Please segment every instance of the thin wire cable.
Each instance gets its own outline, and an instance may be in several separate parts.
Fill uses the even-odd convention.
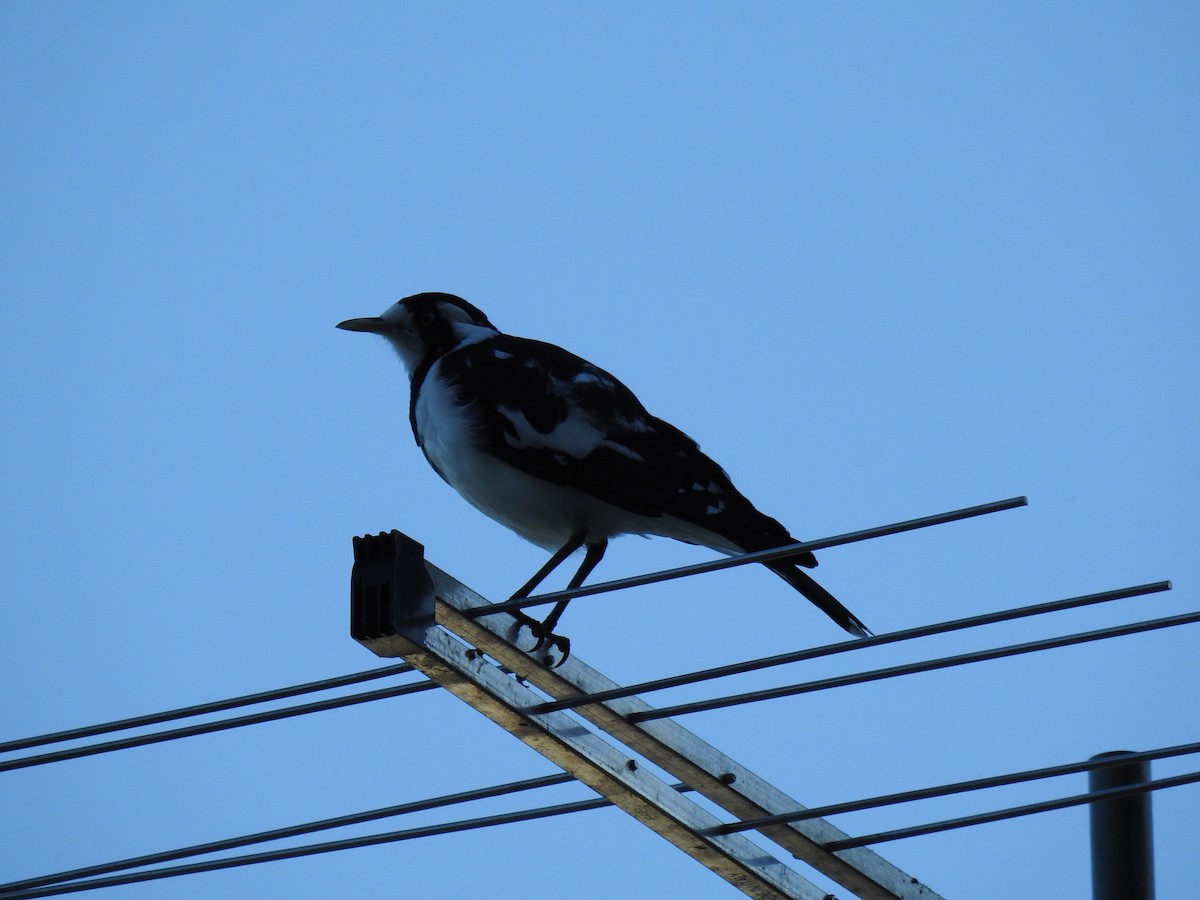
[[[0,885],[0,894],[103,875],[126,870],[263,843],[376,820],[554,786],[575,781],[574,777],[565,772],[395,805],[256,833],[69,870]]]
[[[0,761],[0,772],[52,763],[241,727],[322,711],[416,693],[441,687],[436,681],[426,680],[420,682],[390,687],[364,693],[326,699],[290,707],[265,711],[213,722],[201,723],[170,730],[56,751],[43,754]]]
[[[627,714],[628,721],[638,722],[681,715],[863,683],[1019,655],[1078,644],[1200,622],[1200,611],[1063,636],[873,670],[842,676],[838,676],[774,688]]]
[[[246,695],[86,726],[4,742],[0,742],[0,753],[27,749],[48,744],[89,737],[242,707],[350,685],[412,671],[413,667],[406,663],[368,670]]]
[[[1048,613],[1150,594],[1172,589],[1169,580],[1085,595],[920,626],[865,638],[857,638],[793,652],[710,668],[676,676],[672,676],[599,692],[548,702],[532,707],[529,711],[537,714],[588,705],[802,661],[865,649],[872,647]]]
[[[723,834],[759,829],[773,825],[829,816],[904,803],[1079,773],[1113,765],[1112,757],[1082,761],[906,791],[790,812],[758,817],[717,827],[712,832]],[[1168,758],[1200,752],[1200,742],[1120,755],[1120,762],[1124,764]]]
[[[1081,794],[942,821],[829,842],[823,847],[831,852],[987,823],[1108,800],[1200,782],[1200,771],[1182,775]]]
[[[747,694],[631,714],[632,722],[717,708],[904,675],[1137,632],[1196,621],[1186,616],[1059,638],[877,670]],[[425,681],[340,697],[160,732],[20,758],[0,761],[0,772],[8,771],[226,730],[438,688],[437,682]],[[754,661],[562,701],[554,701],[531,708],[530,712],[539,713],[664,688],[809,657],[824,655],[901,639],[905,632],[834,644],[760,661]],[[1168,589],[1169,581],[1157,583],[1045,604],[1040,606],[1060,608]],[[1030,613],[1031,607],[909,630],[909,636],[937,632],[937,628],[963,627]]]
[[[596,799],[417,828],[227,858],[55,885],[46,887],[0,894],[2,900],[27,900],[205,872],[371,846],[387,843],[423,838],[589,810],[611,805],[606,799]]]
[[[963,519],[1027,505],[1025,496],[1008,499],[815,541],[798,543],[791,546],[588,586],[525,599],[516,605],[494,604],[485,608],[469,611],[465,614],[472,618],[530,605],[553,602],[562,599],[604,592],[788,556],[803,552]],[[0,743],[0,753],[9,752],[171,721],[348,685],[413,670],[406,663],[258,693],[20,739]]]
[[[249,865],[448,834],[580,812],[612,806],[612,802],[602,797],[592,799],[397,831],[263,852],[100,878],[52,885],[46,887],[0,893],[0,900],[33,900],[39,898]],[[676,784],[673,789],[683,792],[690,790],[686,785]]]
[[[786,558],[808,552],[952,522],[1025,506],[1028,498],[1021,496],[1008,499],[811,541],[800,542],[772,549],[717,559],[687,566],[640,575],[492,604],[463,611],[466,618],[477,618],[575,598],[620,590],[740,566]]]
[[[0,742],[0,754],[172,721],[349,685],[411,671],[412,665],[399,664],[261,692],[46,734]],[[608,591],[778,558],[806,551],[929,526],[1014,508],[1028,504],[1025,496],[819,540],[800,543],[787,547],[617,580],[534,597],[521,602],[530,605]],[[480,610],[469,611],[464,614],[472,618],[504,611],[504,604],[495,604]],[[881,636],[885,640],[874,640],[863,647],[903,639],[895,636]],[[854,648],[854,642],[847,642],[846,650]]]

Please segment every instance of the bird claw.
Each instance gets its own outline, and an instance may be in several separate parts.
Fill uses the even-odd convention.
[[[547,653],[544,659],[544,663],[552,669],[556,669],[562,666],[566,661],[570,654],[571,643],[569,638],[551,633],[544,637],[544,643],[558,650],[561,655],[555,662],[552,653]]]
[[[570,655],[570,639],[546,630],[544,623],[538,621],[517,610],[514,616],[520,624],[528,628],[535,640],[534,646],[522,652],[529,654],[535,654],[540,650],[554,648],[562,655],[556,661],[553,653],[547,653],[542,660],[543,664],[555,669],[561,666]]]
[[[535,639],[535,645],[531,648],[522,652],[531,653],[540,647],[543,641],[543,631],[542,624],[538,621],[518,610],[513,612],[512,614],[517,623],[511,641],[514,645],[518,644],[522,627],[527,628]]]

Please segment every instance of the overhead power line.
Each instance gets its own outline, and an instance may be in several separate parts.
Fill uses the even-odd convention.
[[[402,663],[260,692],[87,726],[0,743],[0,753],[17,751],[53,743],[79,739],[233,709],[341,687],[412,671],[412,666]]]
[[[1027,505],[1025,496],[989,503],[757,553],[748,554],[586,586],[570,590],[532,597],[520,602],[525,605],[555,602],[561,599],[605,592],[793,555],[803,552],[950,522]],[[256,693],[19,739],[0,742],[0,753],[12,752],[58,742],[74,740],[247,706],[340,687],[412,671],[408,664],[397,664]],[[492,604],[484,610],[473,610],[467,615],[476,616],[505,611],[511,607],[507,604]]]
[[[71,870],[0,885],[0,896],[3,900],[52,896],[137,882],[377,844],[426,837],[603,807],[612,804],[601,798],[378,835],[216,860],[192,865],[156,869],[105,880],[98,876],[371,821],[575,782],[571,775],[559,773],[435,797]],[[762,829],[780,823],[856,811],[1084,772],[1112,764],[1109,758],[1092,759],[846,802],[727,824],[714,830],[720,833]],[[1070,796],[832,842],[826,849],[833,851],[985,823],[1129,795],[1141,791],[1168,788],[1200,781],[1200,773],[1189,773],[1139,785]],[[1146,761],[1200,753],[1199,742],[1122,755],[1125,762]],[[675,784],[675,790],[689,790],[683,784]]]
[[[441,686],[434,681],[426,680],[363,693],[331,698],[279,709],[274,709],[232,718],[186,726],[174,729],[50,752],[38,755],[0,761],[0,772],[36,766],[179,739],[272,721],[435,689]]]
[[[837,676],[773,688],[631,713],[628,718],[634,722],[671,717],[875,681],[1025,654],[1193,623],[1200,622],[1200,610],[1183,614],[1040,640],[916,662],[841,676]]]
[[[521,602],[527,605],[553,602],[563,598],[594,594],[793,555],[804,552],[964,519],[1027,505],[1026,497],[1017,497],[771,550],[727,558],[534,597]],[[413,671],[409,664],[398,664],[250,694],[19,739],[0,742],[0,754],[174,721],[346,686]],[[248,716],[187,728],[7,761],[0,761],[0,772],[223,730],[398,695],[387,689],[346,698],[344,702],[322,701],[273,712]],[[794,658],[808,658],[921,636],[920,628],[858,641],[801,651]],[[978,621],[924,627],[929,634],[986,623],[985,617],[976,617]],[[483,615],[506,610],[507,604],[492,604],[484,610],[472,610],[468,615]],[[632,687],[620,696],[660,687],[646,685]],[[762,662],[746,667],[743,671],[784,662]],[[1036,612],[1007,614],[1006,619]],[[548,704],[544,711],[562,706]],[[698,676],[677,676],[685,680]],[[570,706],[578,702],[560,701]]]
[[[760,829],[775,824],[829,816],[934,798],[1086,772],[1112,765],[1111,758],[1093,758],[1083,761],[899,792],[864,799],[808,808],[792,812],[754,818],[722,826],[722,833]],[[1191,754],[1200,753],[1200,741],[1146,751],[1121,754],[1121,762],[1128,763],[1156,760]]]
[[[846,641],[639,683],[603,692],[544,703],[530,711],[536,713],[567,709],[787,664],[1031,616],[1170,590],[1170,582],[1162,581],[919,626],[866,638]],[[413,671],[409,664],[398,664],[291,686],[1,743],[0,752],[17,750],[149,725],[363,682]],[[421,682],[419,686],[401,686],[153,734],[12,760],[0,761],[0,772],[225,730],[434,688],[436,684]]]
[[[490,604],[463,613],[471,618],[477,618],[575,598],[620,590],[746,565],[793,557],[804,553],[953,522],[1025,506],[1028,500],[1022,496],[810,541],[800,542],[777,548],[732,556],[672,569],[583,586],[577,588]]]
[[[32,900],[40,898],[250,865],[448,834],[597,809],[612,805],[611,801],[601,798],[587,800],[396,831],[282,849],[106,877],[62,883],[40,888],[0,893],[0,900]]]
[[[0,742],[0,754],[174,721],[341,687],[412,671],[409,664],[397,664],[325,679],[66,730]],[[1026,505],[1024,496],[989,503],[753,554],[748,554],[579,588],[572,591],[542,595],[522,602],[552,602],[564,597],[600,593],[760,561],[969,518]],[[419,688],[403,686],[208,723],[21,758],[0,761],[0,772],[57,762],[250,725],[401,695],[435,687],[433,683]],[[920,635],[915,628],[911,634],[897,633],[870,639],[860,646],[873,646]],[[480,615],[505,610],[505,604],[492,604],[484,610],[472,610],[468,615]],[[798,658],[843,650],[818,648],[801,652]],[[845,649],[856,649],[855,642],[846,642]]]
[[[1200,771],[1186,774],[1076,795],[921,825],[832,841],[824,846],[828,851],[835,852],[880,843],[1040,813],[1108,800],[1200,782]]]
[[[1150,594],[1171,589],[1167,580],[929,624],[865,638],[840,642],[649,681],[602,692],[543,703],[530,711],[536,713],[568,709],[744,673],[751,671],[1032,616]],[[404,685],[165,731],[10,760],[0,760],[0,772],[24,768],[247,726],[437,688],[435,682],[420,682],[416,685]],[[359,683],[413,671],[407,663],[382,667],[256,693],[0,743],[0,752],[7,752],[140,727]],[[870,673],[843,678],[873,680]],[[912,665],[939,667],[936,660]]]
[[[647,681],[607,691],[543,703],[531,711],[537,713],[577,707],[750,672],[777,666],[866,649],[873,647],[1059,611],[1150,594],[1171,589],[1169,580],[1096,593],[930,624],[863,638],[857,638],[772,656],[710,668],[686,674]]]
[[[466,791],[265,831],[75,869],[0,885],[0,897],[7,897],[10,893],[137,868],[279,840],[385,818],[404,815],[554,786],[576,780],[565,772]]]

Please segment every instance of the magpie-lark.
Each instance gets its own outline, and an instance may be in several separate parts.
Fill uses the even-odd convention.
[[[557,346],[501,333],[476,306],[447,293],[422,293],[402,299],[378,317],[349,319],[337,328],[383,335],[395,348],[411,376],[409,419],[416,441],[434,470],[476,508],[553,554],[549,560],[513,597],[526,598],[552,570],[582,546],[586,554],[568,587],[578,587],[602,559],[609,539],[622,534],[661,535],[733,555],[797,542],[779,522],[758,511],[733,485],[725,472],[684,433],[649,413],[628,388],[607,372]],[[811,553],[764,564],[849,632],[860,637],[870,634],[862,622],[800,568],[818,565]],[[567,656],[570,641],[552,633],[568,602],[562,600],[542,623],[519,614],[541,643],[549,640]]]

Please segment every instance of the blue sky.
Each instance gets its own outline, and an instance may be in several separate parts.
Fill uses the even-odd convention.
[[[1172,593],[650,698],[659,704],[1171,614],[1197,607],[1200,236],[1200,11],[1191,3],[652,4],[7,3],[0,6],[3,388],[1,740],[357,671],[379,662],[346,635],[350,536],[397,527],[425,544],[431,561],[496,599],[523,582],[545,555],[470,509],[428,469],[409,436],[405,376],[384,344],[332,327],[421,290],[451,290],[475,302],[505,331],[562,344],[617,374],[658,414],[692,434],[758,505],[807,539],[1026,493],[1030,508],[821,553],[821,581],[877,632],[1170,577]],[[430,693],[0,776],[0,878],[16,878],[551,772],[547,762],[450,696]],[[684,725],[809,805],[1198,739],[1200,631],[1192,627],[689,717]],[[110,897],[465,895],[516,897],[570,883],[574,896],[736,897],[733,889],[619,812],[606,812],[109,890]],[[622,683],[828,642],[841,633],[766,572],[743,569],[574,604],[563,622],[579,656]],[[949,898],[1089,897],[1086,812],[1077,809],[879,846],[878,851]],[[1155,796],[1160,896],[1183,896],[1199,878],[1200,793],[1194,785]],[[1078,792],[1082,778],[835,819],[858,834]],[[697,561],[710,554],[660,539],[614,544],[598,575],[612,577]],[[570,785],[527,800],[530,807],[588,796]],[[1195,758],[1155,764],[1156,776],[1195,770]],[[519,798],[423,821],[517,808]]]

